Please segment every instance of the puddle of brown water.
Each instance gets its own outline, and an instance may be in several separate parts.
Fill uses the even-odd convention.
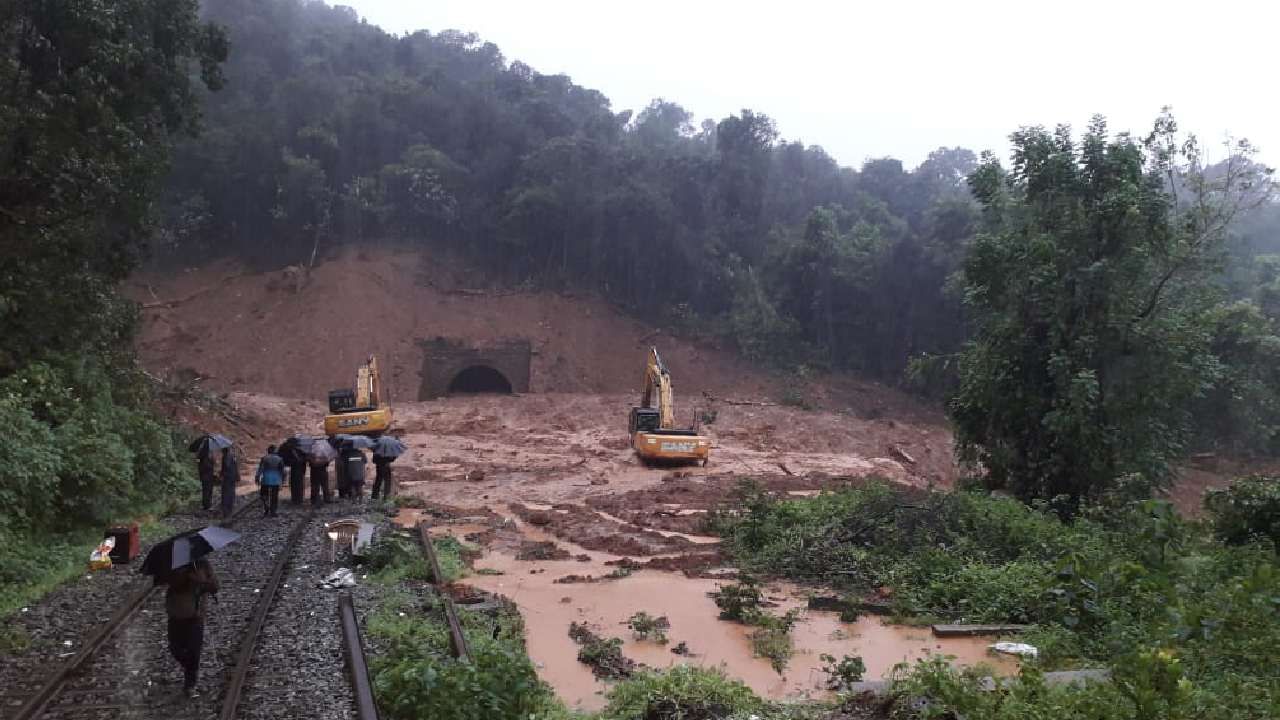
[[[1002,674],[1016,671],[1016,660],[990,655],[985,648],[993,639],[975,638],[937,639],[927,629],[885,625],[876,617],[864,617],[854,624],[841,623],[835,613],[806,611],[792,632],[796,651],[783,677],[774,672],[766,660],[753,657],[748,636],[750,628],[717,619],[718,609],[707,595],[723,583],[709,579],[692,579],[676,573],[641,570],[624,579],[584,584],[555,584],[554,579],[570,574],[605,576],[615,568],[604,563],[617,557],[592,551],[592,562],[562,561],[519,562],[506,552],[488,552],[475,566],[501,571],[503,575],[471,575],[463,583],[511,598],[519,607],[525,621],[528,652],[540,675],[570,707],[601,709],[608,684],[595,680],[588,667],[576,661],[578,647],[567,635],[570,622],[587,622],[603,636],[624,638],[624,654],[651,667],[664,668],[680,663],[722,667],[729,675],[745,682],[762,696],[777,700],[824,696],[821,654],[862,656],[867,668],[866,679],[884,678],[896,663],[908,662],[934,654],[953,655],[961,665],[986,663]],[[668,617],[670,645],[634,641],[623,623],[637,610]],[[784,583],[770,586],[767,596],[785,598],[775,612],[805,606],[799,588]],[[696,656],[687,658],[674,655],[669,649],[683,640]],[[520,524],[529,539],[540,539],[536,529]],[[462,536],[462,529],[440,525],[439,531]],[[558,542],[576,555],[582,549],[559,538]]]

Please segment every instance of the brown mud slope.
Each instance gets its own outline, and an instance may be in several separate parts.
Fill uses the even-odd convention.
[[[776,396],[780,381],[731,352],[669,336],[658,327],[621,313],[602,299],[553,293],[473,290],[454,265],[412,251],[373,248],[347,252],[318,265],[300,292],[280,272],[254,273],[226,262],[184,271],[138,274],[128,282],[128,294],[143,305],[143,325],[138,347],[144,366],[160,375],[202,379],[205,388],[267,393],[275,396],[321,398],[328,389],[350,385],[357,364],[375,352],[386,367],[392,398],[401,401],[417,399],[422,357],[417,341],[442,336],[482,344],[506,338],[528,338],[534,349],[531,391],[570,393],[633,392],[640,387],[645,347],[657,344],[676,379],[678,395],[690,402],[702,392],[751,400]],[[865,416],[942,420],[905,396],[877,384],[841,379],[815,383],[812,394],[816,403]]]

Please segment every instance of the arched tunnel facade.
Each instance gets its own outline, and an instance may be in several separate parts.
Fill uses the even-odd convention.
[[[485,393],[523,393],[529,390],[532,349],[528,340],[508,340],[481,347],[441,337],[420,342],[424,352],[419,399],[425,400],[452,394]]]

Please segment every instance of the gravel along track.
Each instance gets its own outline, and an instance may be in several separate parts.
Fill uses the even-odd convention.
[[[345,666],[337,606],[339,591],[319,589],[316,584],[336,566],[328,563],[328,551],[321,524],[336,515],[314,517],[310,526],[302,535],[259,637],[236,717],[245,719],[302,718],[321,720],[344,720],[356,717],[353,693]],[[362,604],[357,593],[357,608]]]
[[[150,584],[148,580],[137,575],[141,559],[155,542],[169,536],[158,534],[144,539],[139,558],[128,564],[86,574],[59,587],[27,608],[1,620],[6,625],[5,632],[23,640],[26,645],[0,653],[0,719],[12,716],[25,699],[42,685],[50,672],[71,658],[81,647],[81,643],[100,623],[104,622],[131,593]],[[165,517],[166,524],[175,533],[218,522],[220,515],[194,509]]]
[[[262,631],[236,716],[242,717],[355,717],[351,689],[344,671],[336,592],[317,588],[316,583],[331,571],[321,526],[325,520],[353,514],[351,507],[339,506],[304,519],[302,511],[283,506],[279,518],[265,519],[251,509],[236,526],[243,537],[210,557],[221,586],[218,597],[207,605],[204,652],[201,656],[198,698],[182,697],[182,672],[169,654],[165,633],[164,592],[153,592],[141,608],[73,675],[40,715],[44,719],[172,719],[176,717],[218,717],[228,677],[277,556],[294,525],[306,522]],[[28,676],[23,692],[12,693],[0,716],[13,716],[21,702],[68,658],[56,657],[7,670],[15,676],[20,670]],[[123,582],[124,594],[106,594],[100,606],[76,606],[77,614],[89,616],[78,625],[91,630],[96,618],[105,621],[136,585]]]

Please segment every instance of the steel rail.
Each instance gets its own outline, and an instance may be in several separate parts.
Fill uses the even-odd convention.
[[[283,580],[285,568],[292,556],[294,549],[313,516],[313,511],[308,511],[297,523],[291,531],[279,553],[266,584],[266,588],[261,594],[249,625],[237,654],[237,658],[224,693],[220,720],[233,720],[239,705],[245,682],[256,647],[258,638],[274,599]]]
[[[359,622],[357,618],[352,597],[348,591],[339,596],[338,608],[348,669],[351,678],[358,720],[378,720],[378,713],[368,672]]]
[[[443,576],[429,531],[429,524],[425,519],[418,523],[419,538],[432,574],[432,583],[436,588],[442,602],[445,618],[448,625],[450,640],[450,648],[454,657],[465,662],[471,663],[471,653],[452,599],[445,594]]]
[[[18,710],[13,720],[33,720],[39,717],[62,689],[69,677],[89,659],[126,623],[132,618],[162,586],[153,585],[134,590],[106,622],[89,636],[78,652],[58,669]],[[229,527],[253,506],[254,502],[247,502],[220,524]]]

